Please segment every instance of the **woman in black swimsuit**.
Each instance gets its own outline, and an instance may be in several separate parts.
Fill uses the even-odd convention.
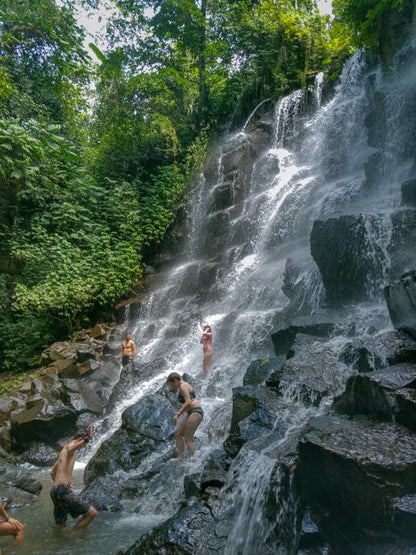
[[[167,383],[174,389],[179,390],[178,399],[183,405],[174,416],[172,421],[176,424],[181,415],[186,412],[187,416],[185,420],[178,425],[174,432],[177,448],[177,457],[169,460],[174,461],[183,462],[184,443],[186,444],[191,458],[194,454],[195,450],[195,446],[192,440],[195,433],[203,418],[203,411],[192,387],[189,383],[182,381],[180,375],[176,373],[171,373],[167,379]]]

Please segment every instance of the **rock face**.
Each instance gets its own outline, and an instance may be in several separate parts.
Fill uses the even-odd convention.
[[[277,372],[282,368],[285,359],[284,355],[279,357],[276,357],[263,359],[259,359],[252,362],[246,371],[243,380],[243,385],[261,385],[270,377],[272,373]]]
[[[403,274],[408,272],[416,267],[416,210],[405,209],[396,212],[391,216],[392,226],[391,240],[389,245],[390,265],[390,279],[398,279]]]
[[[299,486],[307,502],[322,507],[321,513],[330,510],[331,518],[342,524],[345,529],[363,531],[368,527],[387,536],[389,531],[394,534],[399,531],[391,517],[391,513],[396,499],[413,493],[416,473],[416,450],[413,433],[399,426],[388,423],[377,423],[349,421],[338,417],[314,418],[299,445],[299,463],[296,473]]]
[[[156,394],[146,396],[123,412],[122,419],[124,425],[102,444],[94,456],[89,462],[86,468],[84,478],[87,485],[98,477],[113,474],[119,470],[129,471],[138,468],[141,462],[151,453],[163,451],[166,440],[173,436],[173,427],[172,420],[175,410],[172,406],[162,395]]]
[[[41,493],[42,486],[33,476],[31,472],[12,463],[15,461],[10,461],[0,458],[0,500],[14,507],[25,505],[35,502],[37,497]]]
[[[84,332],[75,342],[56,342],[42,354],[42,361],[45,365],[38,373],[36,378],[28,381],[18,388],[0,397],[0,445],[7,450],[13,449],[21,455],[21,459],[37,465],[49,465],[52,459],[52,454],[61,447],[60,440],[67,439],[77,431],[78,426],[84,427],[102,412],[119,377],[119,366],[111,357],[102,363],[103,350],[106,344],[104,340],[96,337],[103,337],[108,330],[103,324],[88,332]]]
[[[345,393],[335,401],[334,408],[339,412],[351,415],[368,415],[383,420],[396,421],[416,432],[416,365],[406,364],[393,366],[367,374],[352,377],[348,380]]]
[[[329,219],[325,221],[318,220],[314,222],[310,238],[311,253],[319,268],[326,291],[326,298],[337,305],[350,301],[359,301],[371,298],[375,284],[379,282],[383,272],[382,263],[385,257],[379,245],[372,240],[372,236],[378,233],[380,220],[377,216],[361,215],[357,216],[350,215]],[[338,254],[334,258],[334,253]]]
[[[206,533],[209,528],[213,528],[214,520],[211,512],[208,506],[204,502],[200,502],[189,507],[173,517],[166,522],[161,527],[141,538],[128,549],[121,553],[125,555],[137,555],[142,554],[157,555],[163,553],[168,553],[187,554],[216,552],[218,543]],[[215,530],[212,530],[212,536],[215,536]]]
[[[407,332],[416,338],[416,271],[414,270],[400,277],[400,280],[388,285],[385,289],[385,296],[391,319],[393,324],[396,329],[403,330]]]
[[[407,181],[402,184],[401,189],[402,200],[402,204],[410,206],[416,206],[416,180],[412,179]]]
[[[242,446],[246,442],[260,436],[266,431],[272,430],[276,415],[279,408],[279,403],[278,394],[271,390],[266,388],[260,388],[253,386],[247,386],[233,389],[233,409],[229,436],[225,442],[224,447],[226,451],[230,456],[235,457]]]

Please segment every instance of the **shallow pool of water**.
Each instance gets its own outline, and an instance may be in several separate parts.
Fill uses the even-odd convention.
[[[94,555],[98,553],[115,554],[120,550],[129,546],[146,531],[157,524],[160,520],[157,515],[140,516],[133,513],[120,513],[101,512],[87,529],[74,533],[70,531],[76,520],[68,518],[68,530],[63,532],[57,531],[54,524],[53,511],[53,505],[49,495],[52,484],[47,472],[35,470],[34,474],[43,483],[43,489],[36,503],[29,507],[24,507],[10,511],[12,516],[21,521],[25,526],[25,538],[23,543],[18,549],[14,547],[12,539],[8,537],[0,538],[0,554],[5,555],[16,553],[20,555],[55,554],[71,554]],[[83,486],[82,477],[84,469],[80,468],[74,471],[73,478],[74,489],[76,493],[80,492]]]

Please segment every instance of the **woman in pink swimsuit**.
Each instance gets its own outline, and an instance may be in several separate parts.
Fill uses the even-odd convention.
[[[213,340],[211,327],[208,325],[203,326],[203,334],[200,341],[203,347],[203,369],[206,376],[208,374],[209,368],[214,352],[212,346],[212,340]]]

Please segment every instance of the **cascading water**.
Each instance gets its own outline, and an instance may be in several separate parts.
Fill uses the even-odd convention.
[[[302,91],[296,91],[277,103],[272,123],[263,120],[249,129],[226,138],[197,184],[191,203],[188,240],[176,264],[159,277],[157,285],[138,308],[127,309],[125,322],[116,330],[110,345],[118,346],[125,331],[129,328],[139,349],[139,366],[152,367],[151,376],[141,380],[129,391],[120,389],[110,412],[98,426],[98,440],[87,452],[86,459],[119,427],[123,409],[148,393],[157,390],[171,371],[188,372],[192,377],[206,415],[197,433],[198,446],[196,459],[178,470],[178,478],[158,485],[157,475],[137,502],[141,519],[155,511],[154,505],[161,507],[159,518],[169,518],[177,509],[177,501],[181,496],[183,474],[198,471],[221,440],[208,443],[208,435],[225,435],[230,423],[232,388],[241,385],[244,372],[252,359],[275,356],[269,333],[275,328],[284,326],[293,316],[313,313],[323,306],[325,290],[320,273],[310,251],[310,235],[315,221],[364,212],[367,257],[374,272],[367,283],[367,304],[351,304],[341,318],[346,330],[351,322],[360,335],[389,326],[388,313],[381,302],[382,288],[388,278],[391,264],[387,247],[391,237],[390,214],[398,203],[400,181],[410,167],[404,139],[392,134],[379,150],[386,169],[381,193],[373,196],[364,167],[375,150],[368,143],[366,120],[371,109],[367,84],[383,92],[384,123],[389,129],[403,106],[409,109],[410,86],[397,101],[398,83],[391,86],[383,81],[378,71],[368,72],[363,55],[359,53],[347,63],[332,100],[322,104],[322,77],[316,79],[315,111],[308,117],[303,109],[307,100]],[[283,394],[278,406],[278,414],[264,438],[247,442],[232,463],[228,481],[222,492],[220,513],[229,524],[230,531],[223,547],[225,553],[261,554],[275,551],[269,546],[278,545],[282,553],[294,552],[297,525],[296,497],[291,486],[290,458],[292,442],[308,418],[326,410],[333,396],[341,391],[351,370],[347,366],[341,371],[332,364],[346,341],[341,324],[337,336],[322,345],[312,345],[323,361],[319,371],[327,386],[325,393],[305,403],[302,376],[295,376],[282,385]],[[208,379],[202,377],[202,355],[199,343],[200,325],[206,322],[213,327],[215,354]],[[168,451],[147,458],[134,472],[138,475],[158,466],[162,475]],[[408,83],[409,73],[403,72],[401,79]],[[270,516],[271,490],[274,512]]]

